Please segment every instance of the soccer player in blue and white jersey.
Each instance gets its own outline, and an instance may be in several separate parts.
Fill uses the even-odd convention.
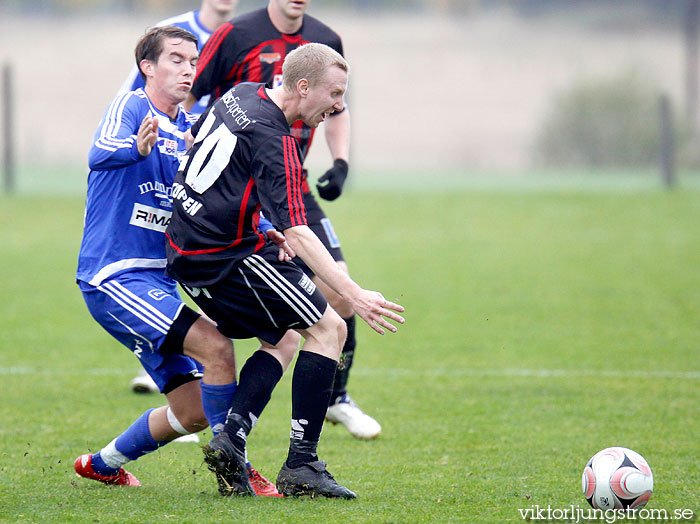
[[[89,156],[89,173],[83,238],[78,259],[77,282],[91,314],[102,327],[133,352],[167,398],[167,405],[146,411],[130,427],[97,453],[79,456],[74,465],[78,475],[108,484],[139,486],[139,481],[121,466],[155,450],[180,436],[201,430],[210,425],[215,434],[222,429],[236,389],[235,357],[232,342],[219,333],[215,325],[186,306],[178,294],[175,281],[166,276],[165,229],[170,220],[172,205],[172,184],[181,158],[186,150],[186,136],[195,118],[179,106],[191,88],[198,56],[196,36],[181,28],[165,26],[149,30],[139,41],[135,53],[146,87],[118,96],[108,108],[97,130]],[[256,488],[259,475],[250,468],[251,482]],[[289,350],[290,360],[296,349],[295,345]]]
[[[213,32],[225,22],[232,18],[239,0],[202,0],[200,8],[161,21],[155,26],[173,25],[188,30],[198,38],[198,49],[201,50]],[[139,72],[138,68],[134,66],[129,75],[121,87],[119,94],[129,92],[144,87],[145,83]],[[205,111],[209,103],[209,97],[207,96],[198,101],[189,111],[198,116]]]
[[[213,32],[232,17],[239,0],[202,0],[200,8],[164,20],[156,24],[156,26],[173,25],[188,30],[198,38],[198,46],[199,52]],[[145,371],[131,380],[130,385],[133,391],[139,393],[158,393],[159,389],[157,385]],[[145,83],[136,64],[120,89],[119,94],[123,94],[144,87]],[[204,97],[190,109],[190,114],[199,115],[205,111],[208,105],[209,97]]]

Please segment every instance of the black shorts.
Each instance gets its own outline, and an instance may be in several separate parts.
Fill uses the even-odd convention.
[[[307,224],[318,237],[336,262],[345,260],[340,247],[340,242],[334,231],[331,221],[322,210],[313,194],[309,192],[304,194],[304,204],[306,212]],[[302,261],[300,257],[296,257],[294,261],[307,275],[312,276],[314,275],[313,271]]]
[[[305,329],[317,323],[325,312],[327,305],[326,300],[308,276],[295,263],[278,261],[278,248],[268,244],[257,253],[247,257],[223,280],[205,288],[193,288],[182,286],[185,291],[206,314],[217,323],[219,331],[227,337],[239,339],[257,337],[271,344],[277,344],[288,329]]]

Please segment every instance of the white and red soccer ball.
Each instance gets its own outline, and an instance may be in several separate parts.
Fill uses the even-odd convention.
[[[648,502],[653,490],[653,477],[651,469],[645,459],[635,451],[622,447],[609,447],[595,454],[590,460],[584,469],[582,477],[582,488],[586,499],[596,509],[640,509]]]

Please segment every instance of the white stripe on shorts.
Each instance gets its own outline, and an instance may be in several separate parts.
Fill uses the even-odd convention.
[[[322,315],[311,301],[289,282],[270,264],[258,255],[251,255],[244,260],[245,264],[261,278],[272,289],[310,326],[319,321]]]
[[[310,314],[318,316],[319,320],[322,314],[316,307],[313,302],[309,299],[307,295],[302,292],[288,280],[271,264],[262,257],[256,254],[252,254],[249,258],[251,258],[259,263],[262,269],[267,269],[271,275],[271,277],[275,277],[303,303],[307,305],[311,310]]]
[[[312,317],[316,317],[316,322],[320,319],[322,315],[309,298],[290,282],[272,265],[260,256],[254,254],[249,257],[258,263],[259,269],[266,272],[270,278],[274,279],[281,284],[287,289],[291,299],[297,302],[303,307],[307,314]]]
[[[270,320],[275,328],[279,328],[271,313],[261,299],[258,294],[256,290],[252,287],[247,278],[245,274],[241,268],[238,269],[243,278],[246,284],[253,293],[267,314]]]
[[[108,295],[123,307],[155,329],[166,335],[168,332],[172,323],[172,319],[170,319],[141,298],[135,295],[118,283],[110,281],[96,288]]]

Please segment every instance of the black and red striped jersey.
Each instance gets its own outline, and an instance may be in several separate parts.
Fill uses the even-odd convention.
[[[211,95],[212,101],[240,82],[256,82],[269,83],[275,88],[281,84],[283,62],[288,53],[301,45],[312,42],[325,44],[343,55],[342,41],[338,34],[317,19],[305,14],[300,30],[293,34],[283,34],[275,28],[270,19],[266,7],[239,16],[221,26],[209,39],[203,49],[197,67],[197,72],[192,90],[192,94],[199,99],[206,95]],[[292,134],[299,142],[303,160],[312,142],[314,130],[297,120],[292,126]]]
[[[200,287],[210,285],[227,276],[237,262],[262,248],[266,241],[258,230],[260,208],[264,208],[266,217],[280,230],[307,224],[302,192],[302,168],[299,147],[280,108],[268,98],[264,83],[241,83],[223,95],[199,120],[192,129],[195,141],[175,178],[172,191],[173,209],[170,223],[166,231],[167,241],[168,273],[177,280],[191,286]]]

